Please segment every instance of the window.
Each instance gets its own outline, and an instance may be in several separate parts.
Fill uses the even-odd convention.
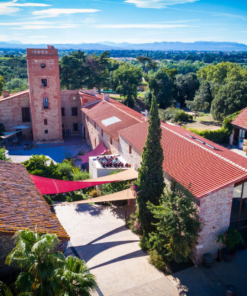
[[[73,101],[76,101],[77,99],[77,97],[75,96],[73,96]]]
[[[48,134],[48,130],[43,131],[46,133],[44,134]]]
[[[129,145],[129,154],[132,154],[132,146]]]
[[[96,130],[96,122],[94,122],[94,127]]]
[[[43,101],[44,109],[48,109],[49,107],[48,98],[46,97],[42,99],[44,100]]]
[[[101,135],[103,138],[103,129],[101,129]]]
[[[43,87],[46,87],[47,85],[47,79],[41,79],[41,83]]]
[[[41,68],[45,68],[46,66],[43,62],[41,65]]]
[[[21,107],[22,113],[22,122],[29,122],[31,121],[30,114],[30,108],[28,107],[23,107],[22,109]]]
[[[73,123],[73,131],[77,132],[78,130],[78,123]]]
[[[78,112],[77,107],[73,107],[71,108],[72,112],[72,116],[78,116]]]
[[[245,130],[240,129],[239,132],[239,137],[241,138],[245,138]]]
[[[47,125],[48,124],[48,120],[46,119],[44,119],[44,125]]]
[[[63,107],[62,106],[61,111],[62,116],[65,116],[65,108]]]
[[[110,144],[112,144],[112,138],[110,138]]]

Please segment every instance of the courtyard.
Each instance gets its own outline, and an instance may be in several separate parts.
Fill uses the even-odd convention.
[[[48,144],[38,145],[38,148],[33,148],[30,150],[24,150],[24,145],[17,147],[11,147],[6,149],[6,157],[11,159],[14,163],[19,163],[23,162],[27,160],[33,155],[40,155],[42,154],[54,161],[56,163],[61,163],[67,155],[72,157],[76,156],[80,152],[86,153],[91,150],[86,143],[83,142],[80,136],[73,136],[71,137],[67,137],[63,143],[57,144]]]

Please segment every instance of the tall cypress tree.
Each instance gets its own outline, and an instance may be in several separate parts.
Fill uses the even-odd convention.
[[[143,150],[142,157],[141,167],[139,170],[139,175],[136,184],[138,194],[139,216],[139,221],[144,233],[144,236],[146,236],[150,233],[156,229],[152,224],[155,220],[151,212],[147,207],[147,202],[150,201],[154,205],[158,205],[165,186],[164,183],[163,170],[162,166],[164,158],[163,153],[163,149],[161,143],[162,131],[160,125],[160,121],[158,111],[158,106],[155,96],[152,101],[150,112],[148,132],[147,139]]]

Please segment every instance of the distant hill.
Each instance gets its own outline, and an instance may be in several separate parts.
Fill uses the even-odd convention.
[[[69,44],[52,44],[57,48],[61,50],[69,49],[73,49],[78,50],[78,49],[85,50],[124,50],[141,50],[164,51],[194,51],[192,50],[199,51],[247,51],[247,45],[239,43],[229,42],[212,42],[200,41],[192,43],[174,42],[159,42],[139,44],[123,43],[117,43],[111,42],[105,41],[107,42],[95,43]],[[47,44],[23,44],[17,41],[12,41],[8,42],[0,42],[0,48],[19,48],[23,49],[30,48],[46,48]]]

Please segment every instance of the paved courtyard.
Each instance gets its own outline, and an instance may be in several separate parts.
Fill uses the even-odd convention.
[[[96,277],[99,289],[92,294],[94,296],[102,295],[107,296],[147,296],[151,295],[158,296],[177,296],[179,295],[173,283],[147,261],[147,254],[140,249],[138,236],[132,233],[125,225],[125,210],[117,208],[83,204],[85,205],[69,205],[56,207],[56,211],[58,218],[71,238],[71,244],[67,254],[78,256],[86,261],[90,270]]]

